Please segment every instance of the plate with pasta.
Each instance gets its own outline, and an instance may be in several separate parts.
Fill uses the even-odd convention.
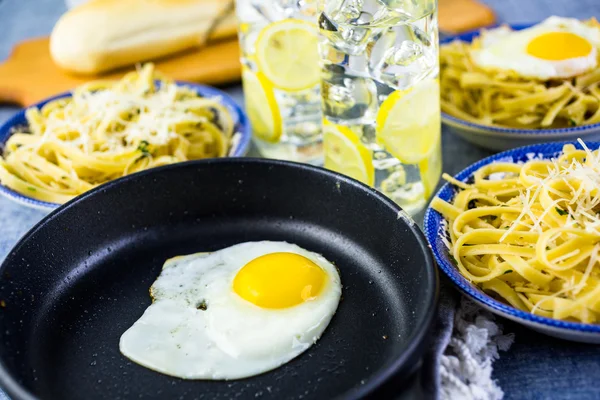
[[[536,24],[503,25],[466,33],[443,40],[440,47],[440,72],[442,120],[454,133],[479,146],[494,150],[502,150],[536,143],[582,139],[590,141],[600,140],[600,23],[594,19],[583,21],[571,18],[551,17]]]
[[[600,343],[600,143],[579,141],[538,144],[507,151],[481,160],[453,177],[443,175],[447,181],[434,198],[425,215],[424,230],[440,268],[465,295],[490,311],[549,335],[580,342]]]
[[[241,157],[247,152],[251,136],[250,127],[245,114],[230,96],[220,90],[202,85],[172,81],[154,70],[153,64],[147,64],[117,81],[92,81],[73,90],[40,102],[18,113],[0,127],[0,194],[29,206],[46,209],[52,209],[99,185],[142,170],[189,160],[223,157]]]

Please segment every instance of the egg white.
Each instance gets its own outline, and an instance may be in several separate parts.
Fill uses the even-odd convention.
[[[587,25],[576,19],[556,17],[550,17],[539,24],[519,31],[513,31],[505,26],[483,32],[481,36],[479,49],[472,50],[471,57],[474,64],[484,69],[511,71],[522,77],[543,80],[567,78],[579,75],[589,71],[597,66],[597,56],[600,45],[600,29]],[[538,36],[551,32],[569,32],[577,35],[587,40],[592,46],[592,50],[589,55],[562,60],[544,60],[528,54],[526,50],[529,42]]]
[[[139,319],[120,338],[120,349],[122,354],[139,364],[161,373],[186,379],[236,379],[255,375],[274,369],[299,355],[317,341],[329,323],[337,308],[341,294],[341,284],[338,270],[322,256],[285,242],[262,241],[243,243],[212,253],[200,253],[171,259],[166,262],[160,275],[150,289],[154,301]],[[326,283],[316,299],[285,309],[264,309],[242,299],[232,289],[232,282],[238,270],[256,257],[275,252],[289,252],[299,254],[309,259],[322,268],[328,277]]]

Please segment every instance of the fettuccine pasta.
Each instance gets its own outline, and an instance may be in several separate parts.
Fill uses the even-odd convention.
[[[443,112],[468,122],[490,126],[526,129],[546,129],[585,125],[600,123],[600,68],[595,68],[589,71],[570,78],[544,80],[524,77],[510,70],[481,68],[473,61],[472,53],[481,49],[481,38],[475,38],[472,43],[456,41],[441,46],[440,53],[441,108]],[[593,19],[584,23],[590,26],[600,28],[600,24]]]
[[[34,107],[26,110],[27,126],[17,127],[6,143],[0,162],[0,183],[29,197],[53,203],[63,203],[105,182],[149,168],[188,160],[226,156],[233,135],[234,123],[228,109],[216,98],[203,98],[190,88],[178,85],[154,72],[153,65],[147,64],[138,71],[128,74],[121,81],[97,81],[86,84],[74,90],[72,96],[51,101],[39,109]]]
[[[578,150],[572,145],[566,145],[558,158],[551,160],[532,160],[522,164],[499,162],[486,165],[475,172],[472,183],[459,182],[448,176],[444,177],[459,189],[451,204],[436,197],[430,205],[448,220],[448,247],[461,274],[482,289],[516,308],[541,316],[587,323],[600,323],[600,155],[599,151]]]

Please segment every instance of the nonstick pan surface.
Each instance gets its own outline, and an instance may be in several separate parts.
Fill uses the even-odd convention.
[[[324,399],[390,395],[418,364],[434,311],[437,292],[437,274],[426,241],[417,227],[401,215],[399,207],[374,190],[341,175],[310,166],[276,161],[244,159],[222,159],[178,164],[139,173],[99,187],[56,210],[25,235],[0,267],[0,385],[15,399],[127,399],[150,398],[181,399]],[[163,375],[133,363],[119,353],[119,339],[151,303],[148,290],[168,257],[203,251],[213,251],[242,242],[261,240],[284,240],[324,255],[339,268],[343,286],[342,299],[335,316],[319,341],[306,352],[278,369],[250,378],[233,381],[183,380]]]

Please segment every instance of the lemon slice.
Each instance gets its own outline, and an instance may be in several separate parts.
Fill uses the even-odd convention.
[[[256,58],[259,69],[277,88],[288,91],[298,91],[311,88],[320,82],[320,73],[318,47],[318,34],[315,26],[305,21],[296,19],[286,19],[268,25],[260,32],[256,41]]]
[[[328,122],[324,122],[323,144],[324,148],[324,167],[343,174],[369,185],[373,187],[374,181],[374,170],[371,151],[362,144],[358,136],[347,127],[333,124]]]
[[[376,124],[377,141],[386,148],[388,152],[405,164],[416,164],[428,157],[434,147],[440,140],[441,134],[440,98],[439,79],[433,78],[422,82],[410,89],[394,91],[382,104],[376,118]]]
[[[439,181],[442,171],[441,141],[439,139],[428,156],[419,162],[418,166],[424,190],[424,198],[427,199],[432,195]]]
[[[267,79],[259,72],[255,74],[247,68],[243,68],[242,77],[246,106],[246,111],[252,127],[253,133],[259,138],[265,141],[273,143],[278,142],[282,134],[282,121],[279,108],[272,87]]]

